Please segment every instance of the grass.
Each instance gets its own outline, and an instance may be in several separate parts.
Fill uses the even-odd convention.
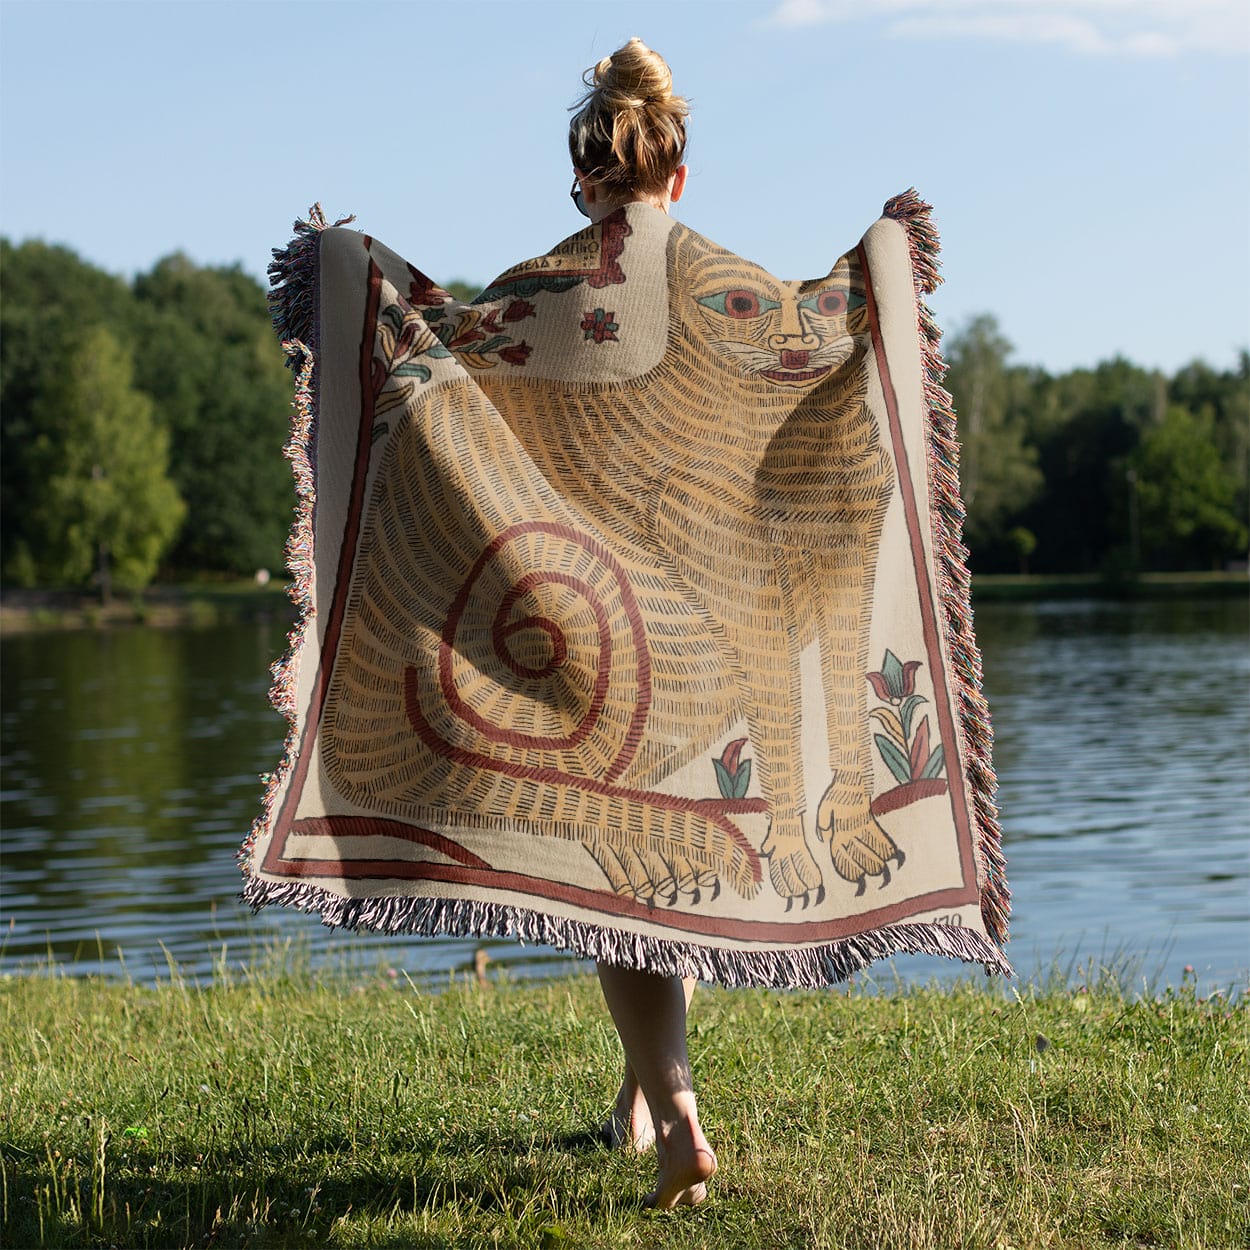
[[[4,1246],[300,1247],[962,1247],[1245,1247],[1250,1236],[1250,1012],[1245,999],[1199,998],[1192,984],[1133,999],[1113,981],[1003,992],[968,982],[946,989],[789,993],[700,989],[691,1012],[691,1044],[705,1125],[722,1163],[705,1207],[658,1215],[638,1208],[655,1164],[605,1150],[590,1139],[619,1078],[616,1042],[593,980],[453,986],[434,994],[386,977],[271,972],[196,987],[174,980],[157,988],[35,975],[0,982],[0,1042]]]

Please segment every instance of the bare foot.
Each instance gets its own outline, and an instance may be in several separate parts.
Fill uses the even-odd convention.
[[[655,1133],[649,1108],[636,1080],[631,1082],[627,1077],[619,1092],[613,1109],[601,1130],[602,1139],[610,1147],[616,1149],[629,1149],[642,1154],[655,1144]]]
[[[663,1129],[656,1139],[657,1155],[660,1167],[657,1187],[645,1200],[644,1205],[661,1209],[670,1209],[677,1206],[697,1205],[707,1198],[706,1183],[717,1170],[717,1159],[696,1121],[682,1120]]]

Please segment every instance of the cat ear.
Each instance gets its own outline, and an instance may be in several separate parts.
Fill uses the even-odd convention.
[[[839,257],[827,274],[798,283],[799,290],[804,293],[835,285],[846,287],[859,284],[860,268],[856,256],[851,253]]]

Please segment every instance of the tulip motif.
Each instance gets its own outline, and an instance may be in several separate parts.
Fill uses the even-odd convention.
[[[916,671],[923,665],[917,660],[902,662],[887,648],[881,670],[866,675],[878,699],[888,706],[874,708],[869,714],[886,732],[874,734],[874,741],[889,770],[900,784],[938,778],[945,767],[942,744],[930,750],[930,723],[926,714],[912,730],[916,708],[929,700],[915,692]]]
[[[752,769],[751,759],[742,759],[741,753],[748,740],[744,737],[732,741],[726,746],[720,758],[712,759],[721,796],[727,799],[745,799],[750,784]]]

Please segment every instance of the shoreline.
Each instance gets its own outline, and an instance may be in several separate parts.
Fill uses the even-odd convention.
[[[162,584],[135,595],[115,597],[108,606],[82,590],[0,589],[0,638],[34,633],[141,626],[160,628],[195,628],[278,619],[293,624],[297,611],[286,594],[287,583],[274,580],[263,586],[251,581]],[[1080,599],[1123,600],[1195,599],[1245,597],[1250,591],[1250,576],[1245,571],[1215,572],[1148,573],[1133,579],[1108,579],[1096,574],[1047,575],[989,574],[972,577],[972,604]]]
[[[96,595],[79,590],[3,588],[0,592],[0,639],[21,634],[143,626],[158,628],[197,628],[274,619],[293,624],[297,610],[287,595],[287,582],[274,579],[263,585],[252,581],[178,583],[154,586],[134,595],[118,594],[105,606]]]

